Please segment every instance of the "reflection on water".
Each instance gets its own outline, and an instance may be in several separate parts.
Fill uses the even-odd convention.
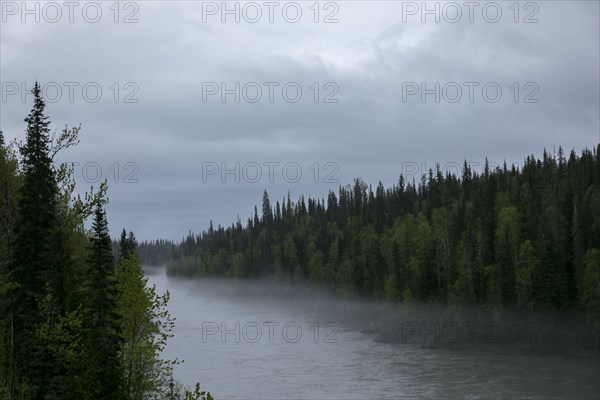
[[[360,327],[348,321],[338,304],[334,307],[326,307],[323,302],[293,300],[289,301],[254,291],[240,295],[241,288],[213,280],[195,281],[167,278],[163,269],[148,268],[149,284],[155,284],[160,292],[171,291],[170,313],[176,318],[175,336],[165,351],[166,357],[184,359],[184,363],[176,367],[175,377],[191,387],[197,380],[218,399],[507,399],[598,399],[600,367],[597,360],[587,359],[522,355],[503,355],[481,352],[424,349],[414,345],[375,343],[372,335],[361,333]],[[345,308],[361,308],[349,303]]]

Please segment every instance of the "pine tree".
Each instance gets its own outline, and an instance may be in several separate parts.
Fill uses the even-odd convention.
[[[273,221],[273,214],[267,191],[265,190],[263,194],[262,217],[262,222],[265,227],[270,228],[272,227]]]
[[[128,256],[132,256],[130,255],[135,252],[137,256],[137,251],[138,243],[134,234],[133,231],[130,231],[127,237],[127,246]]]
[[[13,344],[14,333],[12,329],[14,315],[11,311],[10,294],[15,285],[9,283],[8,270],[12,257],[12,248],[10,244],[13,242],[14,225],[16,217],[18,196],[21,180],[18,171],[18,160],[10,148],[5,147],[4,138],[0,130],[0,313],[1,317],[0,322],[0,374],[4,379],[0,380],[0,397],[5,393],[7,397],[14,394],[14,365],[16,357]]]
[[[4,137],[0,132],[0,316],[0,399],[27,400],[73,400],[165,398],[165,386],[173,363],[161,360],[159,356],[174,324],[166,309],[168,294],[159,297],[153,288],[147,288],[136,254],[137,242],[132,232],[123,235],[121,256],[125,259],[119,273],[122,279],[117,283],[108,228],[102,204],[104,204],[103,191],[72,203],[73,186],[64,179],[62,168],[56,172],[51,160],[56,152],[76,141],[76,135],[67,131],[52,144],[49,135],[49,120],[44,114],[45,105],[40,93],[40,86],[36,83],[33,90],[34,105],[27,119],[26,143],[20,149],[22,160],[21,166],[10,146],[5,148]],[[88,239],[81,228],[93,209],[93,234]],[[186,399],[210,398],[210,394],[199,390],[182,393]],[[132,374],[126,375],[122,360],[129,360]],[[124,381],[127,377],[132,385],[126,393]],[[168,247],[162,240],[155,245]]]
[[[45,103],[41,95],[40,85],[36,82],[33,90],[34,106],[27,118],[26,144],[21,148],[23,159],[23,182],[18,207],[18,212],[13,245],[13,261],[9,266],[9,278],[19,287],[13,292],[11,313],[14,317],[15,347],[17,354],[30,354],[32,357],[22,358],[18,369],[25,377],[29,378],[32,385],[39,390],[46,378],[46,371],[36,371],[32,368],[37,362],[34,357],[40,353],[33,334],[36,323],[39,319],[38,304],[46,295],[46,283],[53,291],[56,278],[54,269],[56,261],[52,253],[53,236],[57,225],[56,212],[58,189],[49,151],[49,122],[44,113]]]
[[[567,160],[561,148],[556,157],[545,151],[541,160],[528,156],[522,169],[505,163],[499,168],[487,160],[481,172],[472,169],[465,160],[461,176],[450,173],[443,174],[439,165],[422,176],[421,183],[407,183],[402,175],[396,185],[387,189],[379,182],[375,191],[360,179],[339,188],[339,195],[329,192],[326,200],[301,196],[293,203],[289,195],[277,204],[273,216],[267,192],[263,194],[262,219],[255,206],[245,228],[238,224],[229,228],[209,229],[208,233],[197,237],[191,235],[175,248],[168,273],[201,274],[247,277],[254,276],[277,277],[278,281],[308,278],[313,282],[326,283],[336,292],[398,299],[398,293],[409,293],[416,301],[491,305],[495,308],[518,308],[532,314],[543,308],[551,310],[582,307],[584,287],[584,256],[590,248],[600,248],[600,169],[599,147],[593,150],[584,150],[579,157],[573,150]],[[193,256],[211,242],[211,253]]]
[[[117,311],[117,304],[118,294],[116,285],[114,264],[111,241],[108,231],[108,226],[105,213],[101,206],[97,205],[94,214],[93,233],[90,238],[85,303],[86,335],[89,357],[88,361],[90,390],[93,398],[112,399],[119,399],[121,395],[121,386],[122,370],[120,364],[120,321]]]
[[[137,241],[133,232],[131,230],[128,235],[125,229],[123,229],[120,237],[119,246],[119,261],[129,258],[132,254],[136,250],[138,245]]]
[[[127,234],[125,228],[123,228],[123,229],[120,236],[119,245],[119,260],[127,259],[129,251],[128,249]]]
[[[51,238],[56,224],[55,215],[56,198],[58,190],[49,154],[49,120],[44,114],[45,103],[41,96],[39,84],[37,82],[33,90],[35,102],[33,109],[25,121],[28,125],[26,143],[21,150],[23,157],[23,172],[24,178],[19,205],[19,211],[14,250],[14,262],[12,268],[12,278],[21,286],[17,303],[18,311],[23,311],[25,320],[34,313],[36,297],[41,296],[44,288],[43,282],[51,272],[48,269]]]
[[[20,176],[18,176],[18,162],[15,154],[5,147],[4,139],[0,130],[0,279],[6,279],[8,264],[11,259],[11,253],[12,249],[10,244],[13,240],[14,226],[17,209],[17,199],[21,181]]]

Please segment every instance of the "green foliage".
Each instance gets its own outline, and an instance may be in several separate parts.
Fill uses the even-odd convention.
[[[97,205],[94,213],[94,217],[90,239],[87,278],[85,284],[84,311],[86,324],[85,329],[88,350],[87,369],[88,390],[93,398],[112,399],[122,398],[123,374],[120,355],[121,347],[120,339],[121,319],[117,312],[118,291],[117,287],[111,241],[108,232],[108,225],[104,211],[101,206]]]
[[[163,239],[158,239],[153,241],[143,241],[138,244],[137,252],[140,260],[143,265],[158,266],[164,266],[168,263],[174,247],[174,243],[171,241]]]
[[[165,396],[159,400],[215,400],[209,392],[201,390],[199,383],[196,383],[195,388],[192,390],[184,388],[182,384],[175,382],[172,378],[169,383],[168,391],[166,392]]]
[[[0,131],[0,398],[10,400],[129,400],[164,399],[168,389],[168,376],[172,380],[172,362],[161,360],[159,355],[171,333],[173,322],[166,309],[169,295],[158,296],[154,288],[148,288],[135,254],[137,242],[132,232],[124,239],[119,282],[116,275],[112,247],[103,206],[106,202],[106,181],[97,190],[76,197],[73,170],[64,164],[57,166],[53,163],[54,156],[60,151],[77,144],[80,128],[64,129],[55,142],[49,138],[49,120],[44,114],[45,105],[40,93],[40,85],[36,83],[34,89],[34,106],[27,118],[27,142],[20,147],[21,161],[16,155],[13,143],[7,146]],[[181,399],[210,399],[210,394],[199,390],[199,385],[196,391],[181,391]],[[94,217],[91,232],[84,231],[84,222],[92,213]]]
[[[117,310],[122,322],[121,339],[123,343],[121,358],[121,364],[124,370],[124,390],[128,399],[135,400],[141,400],[161,392],[167,384],[171,367],[178,362],[161,360],[160,355],[172,333],[174,322],[167,310],[167,304],[169,300],[169,291],[162,295],[157,294],[155,287],[148,287],[136,254],[131,252],[130,256],[120,261],[117,277],[119,296],[117,303]]]
[[[274,208],[267,192],[262,193],[262,219],[255,210],[244,228],[239,221],[229,227],[213,227],[197,235],[189,233],[182,242],[169,248],[168,274],[182,276],[204,276],[267,277],[280,282],[308,281],[345,296],[365,296],[381,299],[460,304],[488,305],[497,310],[515,307],[531,311],[540,308],[566,308],[582,303],[585,252],[600,247],[600,162],[596,149],[583,151],[578,157],[573,151],[567,161],[561,148],[556,157],[544,152],[542,160],[528,155],[521,169],[506,166],[494,168],[487,161],[481,173],[470,168],[466,161],[460,178],[449,172],[444,175],[438,166],[414,185],[401,176],[397,184],[386,189],[380,182],[374,190],[359,179],[322,199],[300,197],[296,203],[288,197],[276,202]]]
[[[497,265],[498,271],[497,279],[502,303],[511,304],[515,299],[515,280],[520,241],[520,216],[517,208],[513,206],[505,206],[498,211],[497,226],[495,233],[495,248],[496,254],[495,261]]]
[[[13,357],[10,362],[12,371],[27,380],[36,391],[44,390],[49,375],[60,367],[52,358],[46,357],[41,340],[35,334],[38,324],[45,320],[44,311],[37,306],[43,303],[49,286],[54,300],[61,281],[60,276],[54,272],[58,267],[54,252],[59,250],[56,233],[58,224],[57,213],[58,187],[50,155],[49,120],[44,114],[45,105],[40,93],[40,87],[37,82],[33,90],[34,98],[34,106],[27,118],[26,143],[20,149],[22,157],[22,182],[11,246],[11,259],[8,265],[8,279],[16,285],[9,295],[8,303],[11,332],[14,346],[10,351],[12,355],[25,354],[32,349],[39,349],[29,353],[31,357],[23,358]],[[63,315],[65,303],[57,305],[56,315]],[[46,368],[41,373],[36,368],[41,364]]]
[[[119,260],[123,260],[128,258],[136,251],[138,244],[134,234],[130,231],[128,235],[125,229],[123,229],[121,235],[119,243]]]
[[[398,289],[398,280],[395,274],[391,273],[386,278],[384,287],[385,293],[385,299],[393,302],[401,300],[402,298],[400,291]]]
[[[589,310],[591,315],[600,315],[600,250],[596,248],[588,250],[585,256],[584,285],[582,302],[584,307]]]
[[[42,320],[38,322],[35,334],[36,340],[29,354],[37,354],[36,362],[33,366],[36,371],[42,371],[34,381],[39,386],[35,387],[37,393],[45,399],[79,399],[86,398],[86,383],[82,373],[86,368],[84,355],[83,330],[83,317],[80,309],[61,315],[51,291],[48,286],[47,294],[40,302],[40,312]]]
[[[516,299],[518,307],[527,308],[532,308],[532,293],[534,274],[538,267],[534,249],[532,245],[531,241],[526,241],[521,246],[519,253],[516,277]]]
[[[13,335],[10,330],[13,320],[13,314],[10,305],[10,296],[19,287],[11,279],[8,273],[12,255],[12,244],[14,240],[14,226],[17,216],[17,205],[19,201],[20,188],[22,184],[22,177],[19,173],[18,159],[13,145],[7,145],[0,130],[0,237],[0,317],[0,364],[0,398],[7,398],[13,390],[13,385],[17,385],[14,368],[15,359]],[[23,398],[27,398],[25,390]]]
[[[193,391],[186,390],[185,395],[185,400],[214,400],[214,399],[209,392],[203,391],[201,390],[200,386],[197,382]]]

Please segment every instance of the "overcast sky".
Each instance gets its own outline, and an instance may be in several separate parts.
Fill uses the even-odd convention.
[[[53,128],[82,125],[80,146],[61,155],[59,162],[77,162],[75,178],[81,190],[89,188],[98,173],[109,182],[108,218],[113,236],[123,227],[133,230],[140,239],[164,238],[179,239],[189,230],[202,231],[212,218],[215,224],[230,225],[239,215],[244,223],[267,189],[273,203],[289,192],[294,200],[301,194],[321,197],[358,177],[375,186],[380,179],[389,187],[402,172],[416,179],[436,162],[453,171],[465,160],[474,163],[522,162],[525,156],[561,145],[568,150],[594,147],[600,139],[599,64],[599,1],[554,1],[520,2],[516,8],[513,1],[463,3],[427,2],[429,14],[424,12],[422,2],[366,1],[246,3],[228,2],[226,13],[221,2],[172,1],[100,2],[27,2],[27,11],[21,2],[0,1],[0,78],[2,85],[0,128],[8,139],[24,139],[24,119],[32,105],[29,91],[37,78],[44,87]],[[223,167],[231,171],[223,176]]]

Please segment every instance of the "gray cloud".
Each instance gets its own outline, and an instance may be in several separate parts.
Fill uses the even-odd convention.
[[[464,159],[482,163],[486,155],[492,162],[521,162],[526,155],[562,144],[567,150],[594,146],[599,141],[599,7],[597,2],[538,1],[537,24],[514,23],[510,2],[499,2],[504,13],[499,23],[488,23],[476,12],[474,22],[447,23],[421,22],[418,15],[402,22],[402,2],[338,2],[337,24],[313,23],[309,3],[301,3],[304,17],[295,25],[276,17],[275,23],[221,23],[216,15],[202,23],[202,2],[137,2],[139,23],[115,23],[108,3],[103,3],[103,19],[94,25],[79,18],[72,23],[21,22],[20,16],[7,16],[0,28],[0,72],[4,90],[9,82],[59,82],[80,82],[70,103],[65,88],[61,99],[48,105],[48,112],[56,127],[82,123],[82,143],[76,150],[63,154],[61,161],[97,162],[109,183],[109,217],[115,234],[123,226],[134,230],[142,240],[157,237],[178,238],[189,230],[205,229],[209,220],[229,226],[239,215],[243,224],[266,188],[274,201],[290,193],[294,199],[301,194],[321,196],[358,176],[375,185],[380,179],[389,186],[411,165],[434,167],[434,162],[461,164]],[[258,183],[234,182],[231,174],[223,184],[217,174],[203,182],[202,165],[207,162],[225,163],[231,169],[238,161],[241,169],[253,162],[299,163],[303,176],[297,183],[288,182],[278,169],[272,183],[267,179],[267,167]],[[262,101],[235,103],[231,94],[223,104],[217,94],[203,103],[203,82],[227,83],[228,88],[253,81],[264,87]],[[0,126],[8,138],[24,138],[23,118],[31,107],[14,94],[0,102]],[[428,88],[455,81],[463,90],[462,99],[454,104],[429,94],[423,104],[419,94],[402,99],[405,82],[426,83]],[[294,104],[282,99],[280,88],[289,81],[302,87],[302,99]],[[95,103],[86,102],[79,88],[92,81],[102,88],[102,99]],[[494,104],[482,98],[481,87],[492,81],[502,88],[502,98]],[[140,167],[135,176],[139,183],[123,183],[128,161]],[[337,183],[324,180],[326,162],[335,162]],[[281,82],[271,104],[263,82]],[[337,84],[336,103],[322,102],[333,90],[323,87],[329,82]],[[466,82],[479,82],[473,103],[469,103]],[[314,82],[319,84],[319,101],[314,103]],[[519,101],[514,103],[515,81],[519,88]],[[540,102],[523,103],[528,94]],[[83,189],[91,185],[78,175]],[[139,102],[125,104],[126,95]],[[319,176],[315,179],[314,164],[318,162]],[[113,174],[117,162],[118,180]],[[521,9],[520,20],[528,13]]]

